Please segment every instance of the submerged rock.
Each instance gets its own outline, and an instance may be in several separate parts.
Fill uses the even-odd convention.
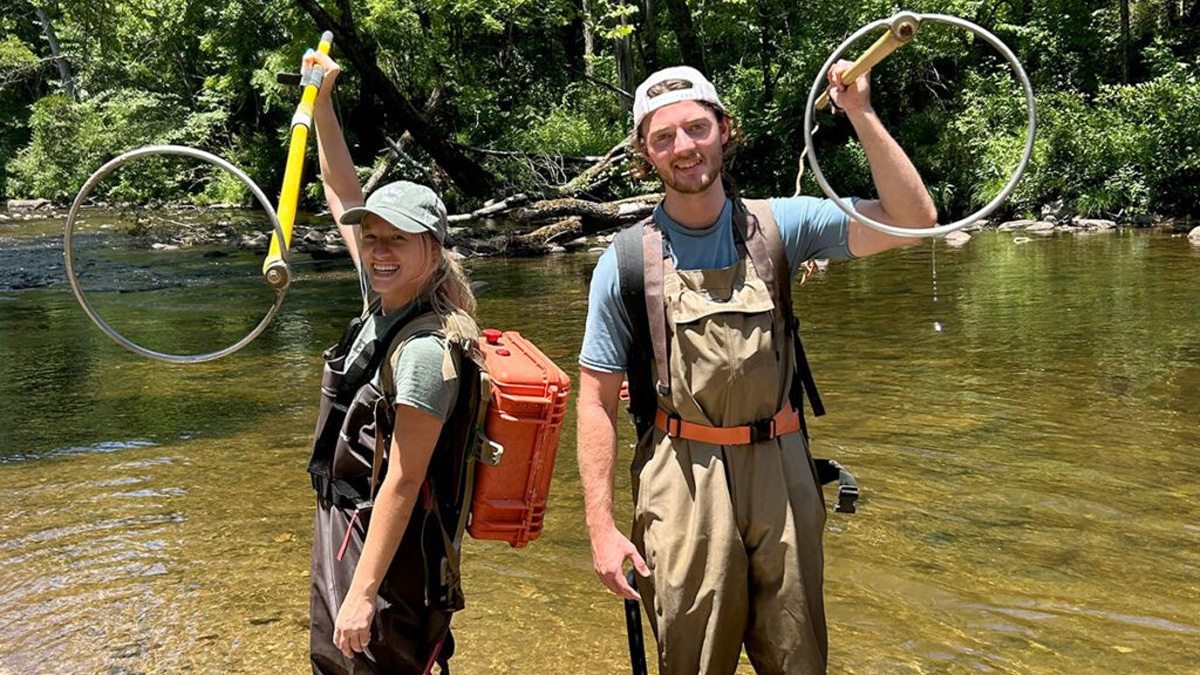
[[[1117,224],[1113,220],[1099,219],[1075,218],[1072,222],[1078,228],[1090,230],[1107,230],[1116,228]]]
[[[959,247],[964,245],[971,239],[971,235],[965,231],[961,230],[958,230],[947,233],[944,238],[945,243],[953,247]]]
[[[51,201],[44,199],[13,199],[7,201],[7,209],[11,211],[46,210],[52,207]]]
[[[1190,231],[1188,235],[1189,242],[1193,245],[1200,246],[1200,226],[1197,226]]]
[[[997,231],[1005,232],[1019,230],[1023,230],[1035,223],[1040,221],[1025,219],[1010,221],[998,225]]]

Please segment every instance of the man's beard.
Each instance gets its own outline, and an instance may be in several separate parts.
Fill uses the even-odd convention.
[[[723,157],[719,154],[712,166],[708,166],[707,158],[701,155],[701,160],[706,166],[705,170],[701,175],[700,181],[696,183],[675,180],[673,166],[668,166],[667,171],[658,171],[659,177],[667,187],[678,193],[691,195],[703,193],[709,189],[721,175],[723,164]]]

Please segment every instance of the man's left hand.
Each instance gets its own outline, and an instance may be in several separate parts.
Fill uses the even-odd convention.
[[[827,76],[830,83],[829,92],[831,101],[834,106],[848,114],[872,111],[870,96],[870,74],[869,70],[852,82],[843,82],[843,75],[854,63],[844,59],[838,61],[828,72]]]

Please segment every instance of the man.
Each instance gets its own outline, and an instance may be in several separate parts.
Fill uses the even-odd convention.
[[[728,195],[730,185],[722,173],[724,154],[737,129],[710,82],[692,67],[674,67],[653,74],[636,90],[632,147],[664,183],[665,198],[636,236],[644,241],[645,314],[635,318],[651,327],[654,358],[634,358],[649,351],[631,315],[623,300],[615,245],[600,258],[591,285],[588,317],[580,360],[578,450],[595,571],[613,594],[642,601],[657,637],[660,672],[666,675],[734,673],[743,646],[758,673],[815,673],[826,669],[827,641],[824,615],[822,542],[826,508],[808,451],[794,383],[807,374],[790,315],[790,280],[804,261],[816,257],[839,259],[862,257],[911,242],[850,221],[830,200],[801,197],[750,203]],[[871,109],[867,76],[846,84],[840,78],[850,63],[840,62],[830,72],[831,100],[849,117],[869,161],[880,199],[856,201],[856,212],[902,227],[928,227],[936,222],[937,212],[917,171]],[[615,527],[612,515],[612,480],[616,454],[616,415],[622,381],[644,381],[649,368],[657,407],[638,443],[633,463],[634,521],[631,542]],[[622,571],[627,560],[637,572],[637,591],[627,583]]]

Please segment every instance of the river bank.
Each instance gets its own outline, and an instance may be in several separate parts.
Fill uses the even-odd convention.
[[[163,252],[199,247],[246,250],[264,254],[269,247],[272,229],[259,211],[228,205],[205,206],[179,205],[153,209],[99,205],[82,209],[77,225],[80,231],[88,228],[118,232],[130,236],[138,247]],[[462,258],[505,256],[522,257],[600,249],[610,243],[616,230],[645,216],[646,210],[642,201],[637,208],[600,222],[586,222],[587,215],[556,216],[551,208],[548,218],[519,221],[462,215],[453,217],[446,244]],[[986,219],[945,237],[949,245],[960,246],[970,240],[970,233],[991,230],[1014,233],[1014,241],[1024,243],[1032,238],[1060,234],[1090,235],[1129,229],[1146,229],[1188,236],[1193,243],[1200,246],[1200,226],[1197,219],[1144,215],[1122,220],[1077,217],[1048,206],[1039,219]],[[299,214],[293,231],[291,251],[321,259],[348,257],[348,252],[328,212]],[[45,200],[25,200],[15,209],[0,210],[0,235],[53,234],[61,231],[68,213]]]

